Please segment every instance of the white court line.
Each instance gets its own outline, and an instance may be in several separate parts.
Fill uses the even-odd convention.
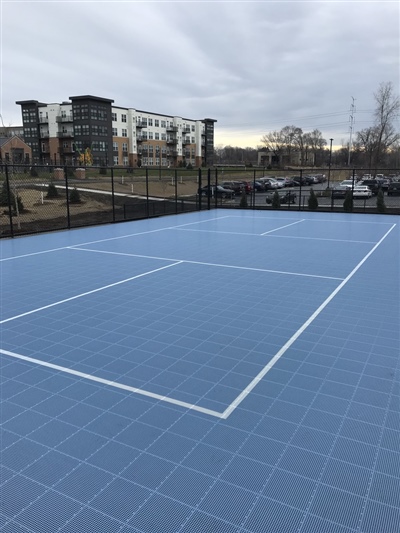
[[[305,221],[312,222],[322,222],[352,224],[362,224],[385,225],[391,225],[391,222],[382,222],[368,221],[350,220],[351,219],[343,220],[325,219],[313,218],[306,218]],[[277,221],[277,217],[265,216],[266,217],[260,216],[252,216],[246,218],[250,219],[265,220],[265,219]],[[279,220],[291,220],[294,218],[284,217],[279,217]],[[230,215],[231,218],[243,218],[243,216],[235,215]],[[359,214],[355,213],[356,216],[360,215],[362,217],[367,216],[363,214]],[[337,217],[338,213],[334,213],[332,217]],[[303,216],[308,213],[301,212]]]
[[[229,216],[224,216],[220,217],[217,217],[175,226],[165,227],[152,230],[143,231],[125,235],[112,237],[85,242],[72,245],[67,245],[62,247],[45,250],[23,254],[16,256],[4,258],[0,258],[0,262],[8,261],[21,258],[29,257],[37,255],[49,253],[57,251],[65,250],[75,246],[83,246],[91,244],[95,244],[110,241],[118,240],[132,237],[142,235],[168,230],[179,228],[184,226],[219,220],[220,219],[229,218]]]
[[[331,293],[309,318],[282,347],[269,362],[250,383],[237,397],[228,407],[223,413],[222,418],[226,419],[246,397],[282,356],[292,345],[297,339],[318,316],[354,275],[394,228],[397,224],[393,224],[391,227],[374,247],[370,251],[357,265],[335,290]]]
[[[148,397],[183,407],[189,409],[194,410],[220,418],[222,417],[222,413],[185,402],[164,396],[148,391],[95,376],[65,367],[12,352],[6,350],[0,349],[0,353],[12,357],[66,373],[92,381]]]
[[[342,282],[285,344],[262,370],[225,410],[223,413],[211,410],[192,404],[146,391],[94,376],[71,369],[4,350],[0,348],[0,353],[19,359],[57,370],[100,383],[169,403],[180,406],[219,418],[227,419],[232,413],[261,380],[288,349],[347,283],[394,228],[397,224],[393,224],[382,238],[358,264]]]
[[[264,236],[271,233],[287,227],[303,222],[304,222],[305,219],[302,219],[295,222],[279,227],[268,231],[260,234],[260,236]]]
[[[250,271],[254,271],[279,274],[282,275],[287,275],[307,277],[342,281],[344,278],[325,276],[320,275],[299,273],[295,272],[281,271],[251,267],[237,266],[233,265],[217,264],[213,263],[169,258],[155,256],[151,256],[121,252],[117,252],[76,247],[77,246],[71,246],[72,250],[97,253],[135,257],[140,258],[153,259],[165,261],[175,261],[175,262],[192,264],[222,268],[226,268]]]
[[[267,237],[284,238],[297,239],[312,240],[333,242],[350,243],[375,244],[375,241],[365,241],[357,240],[337,239],[325,238],[298,236],[281,235],[267,234],[269,235],[262,234]],[[198,232],[209,233],[238,235],[260,237],[260,234],[256,233],[235,232],[229,231],[209,230],[186,228],[173,228],[179,231],[194,232]]]
[[[82,293],[41,307],[26,312],[0,321],[0,325],[17,319],[52,307],[86,296],[121,284],[134,280],[177,265],[181,263],[181,261],[177,261],[177,262],[146,272],[137,275],[117,282]]]

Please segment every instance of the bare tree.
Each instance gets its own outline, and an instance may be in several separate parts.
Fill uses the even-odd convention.
[[[398,116],[400,109],[400,101],[399,96],[394,94],[393,86],[391,82],[381,83],[377,91],[374,95],[377,106],[375,112],[376,150],[374,156],[374,165],[377,168],[381,161],[381,156],[395,143],[399,140],[400,136],[395,130],[393,123],[394,119]]]
[[[322,162],[322,158],[324,154],[325,150],[324,149],[327,145],[327,141],[323,138],[320,130],[315,129],[308,134],[308,142],[310,150],[314,157],[314,164],[318,166]]]
[[[276,159],[279,161],[281,160],[281,157],[285,150],[285,139],[281,131],[274,131],[264,135],[261,139],[261,142],[268,151],[272,152]]]

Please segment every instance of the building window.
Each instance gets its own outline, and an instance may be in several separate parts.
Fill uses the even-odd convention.
[[[89,125],[82,125],[82,135],[85,136],[89,136],[90,134]]]
[[[164,128],[166,127],[166,121],[165,120],[161,120],[161,127]]]
[[[122,142],[122,148],[123,152],[127,152],[128,150],[128,144],[124,142],[123,144]]]
[[[166,133],[162,133],[161,136],[161,140],[166,141]]]
[[[125,123],[127,122],[127,115],[125,114],[121,114],[121,121]]]
[[[113,112],[112,111],[111,117],[112,115],[112,121],[115,121],[113,122],[117,121],[117,113]]]
[[[191,143],[194,144],[195,142],[195,137],[191,137]]]
[[[148,126],[153,126],[153,120],[154,119],[150,118],[148,120]]]
[[[113,161],[114,165],[118,165],[119,164],[118,161],[118,156],[116,155],[114,156],[113,157]]]
[[[82,129],[81,125],[74,125],[74,135],[79,136],[83,135],[82,134]]]
[[[153,166],[153,159],[151,156],[148,160],[148,164],[149,166]]]
[[[159,127],[159,119],[155,119],[154,122],[155,127]]]
[[[118,144],[117,142],[113,142],[113,150],[114,152],[118,152]]]
[[[116,128],[112,128],[112,135],[114,136],[118,136],[118,129]]]
[[[127,129],[124,129],[123,127],[122,132],[122,137],[127,137]]]
[[[92,125],[92,134],[93,136],[97,136],[99,134],[98,127],[97,125]]]
[[[195,132],[195,127],[193,124],[191,127],[191,131],[194,132]]]
[[[153,132],[149,131],[148,134],[148,138],[149,140],[153,140]]]
[[[128,166],[129,162],[128,157],[124,156],[126,157],[123,157],[123,164],[124,166]]]
[[[155,140],[159,140],[160,138],[160,134],[157,132],[155,132]]]

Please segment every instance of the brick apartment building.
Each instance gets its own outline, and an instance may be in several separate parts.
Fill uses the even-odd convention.
[[[69,101],[48,104],[33,100],[16,101],[21,108],[25,142],[32,148],[32,161],[43,164],[54,164],[79,165],[80,156],[89,148],[93,164],[102,166],[157,167],[170,167],[174,168],[190,164],[196,167],[213,164],[214,142],[214,119],[206,118],[201,120],[191,119],[114,106],[114,100],[88,95],[69,97]]]

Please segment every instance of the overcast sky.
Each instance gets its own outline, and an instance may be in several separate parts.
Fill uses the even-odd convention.
[[[32,99],[48,103],[66,101],[70,96],[88,94],[114,99],[115,105],[194,119],[213,118],[217,120],[215,127],[215,145],[257,146],[265,133],[290,125],[301,127],[306,132],[318,127],[325,139],[334,138],[334,147],[348,142],[350,129],[350,107],[354,96],[356,109],[354,132],[373,124],[374,94],[382,82],[392,82],[395,90],[399,94],[399,1],[372,1],[234,1],[142,1],[36,1],[2,0],[1,41],[2,60],[0,106],[4,125],[20,125],[22,121],[20,108],[14,101]]]

